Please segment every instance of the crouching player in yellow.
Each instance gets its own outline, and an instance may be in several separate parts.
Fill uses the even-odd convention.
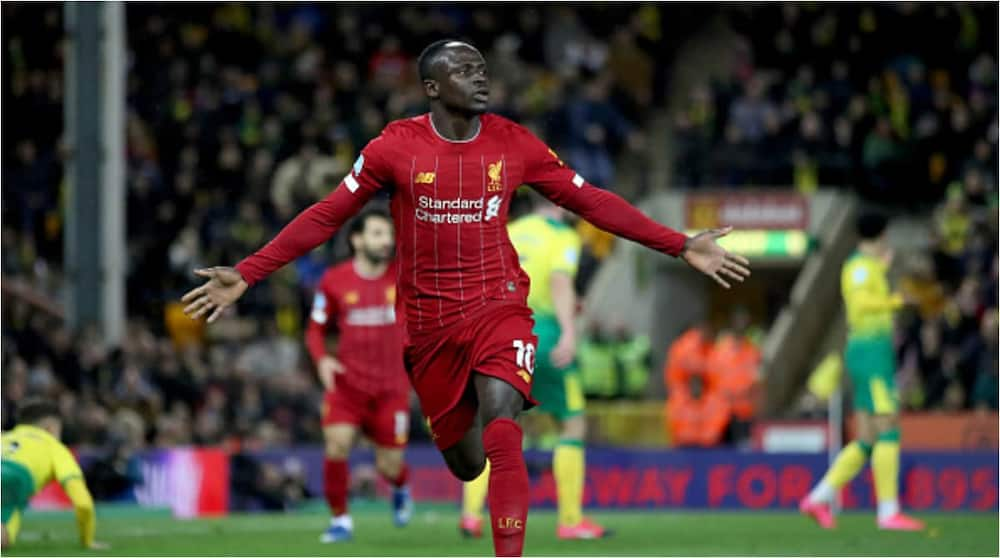
[[[901,513],[898,501],[898,483],[900,456],[900,437],[898,425],[898,393],[895,382],[895,352],[892,339],[893,313],[905,304],[902,295],[891,292],[887,277],[892,255],[886,236],[887,219],[879,215],[867,214],[859,217],[857,229],[861,240],[857,251],[846,261],[841,274],[841,288],[847,312],[848,332],[844,361],[853,389],[854,413],[857,439],[843,449],[821,481],[800,504],[800,511],[812,517],[821,527],[828,529],[835,527],[829,504],[837,492],[861,471],[867,460],[871,458],[877,501],[877,527],[884,530],[916,531],[924,529],[923,523]]]
[[[535,323],[534,332],[538,339],[532,382],[532,394],[540,403],[539,410],[552,416],[561,425],[561,436],[553,456],[553,471],[557,487],[558,515],[557,537],[561,539],[588,539],[601,538],[611,533],[582,515],[582,506],[585,466],[583,442],[585,436],[584,397],[578,371],[574,364],[576,346],[573,320],[576,304],[574,281],[582,242],[575,230],[563,222],[564,210],[540,196],[528,194],[534,205],[532,213],[509,224],[509,234],[518,254],[521,267],[529,276],[531,283],[528,301]],[[479,478],[465,484],[460,529],[465,536],[478,537],[482,534],[482,509],[487,493],[490,465],[489,461]]]
[[[30,399],[21,404],[18,413],[18,425],[12,430],[2,434],[2,460],[0,464],[2,471],[2,521],[2,548],[7,548],[15,542],[19,531],[23,512],[33,494],[54,479],[60,482],[74,506],[82,545],[86,548],[94,550],[108,549],[107,545],[95,541],[96,520],[93,500],[87,488],[80,468],[73,455],[59,440],[61,434],[62,424],[58,409],[54,403],[39,399]]]

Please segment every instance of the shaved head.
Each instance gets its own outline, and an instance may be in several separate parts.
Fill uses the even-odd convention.
[[[446,53],[451,49],[461,48],[470,49],[475,52],[479,53],[478,49],[472,45],[463,41],[452,39],[443,39],[430,44],[423,51],[418,58],[418,72],[420,80],[434,79],[431,75],[435,62],[439,59],[442,54]]]

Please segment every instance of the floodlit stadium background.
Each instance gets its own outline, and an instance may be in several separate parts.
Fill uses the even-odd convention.
[[[191,268],[232,264],[267,241],[289,218],[336,186],[363,145],[389,121],[426,111],[413,60],[426,43],[448,35],[467,39],[484,51],[492,76],[491,110],[530,126],[586,179],[626,197],[662,223],[690,232],[726,225],[737,227],[725,246],[752,258],[755,274],[747,284],[725,292],[676,262],[578,223],[586,247],[577,286],[583,301],[579,360],[588,399],[588,508],[643,531],[602,542],[595,552],[677,554],[996,552],[998,343],[998,37],[996,4],[598,4],[562,5],[392,4],[3,4],[2,421],[9,429],[19,400],[37,394],[57,400],[67,421],[65,441],[76,450],[105,513],[99,526],[123,552],[146,553],[135,533],[174,533],[173,516],[211,516],[283,510],[276,538],[311,540],[322,526],[319,386],[301,339],[313,288],[325,266],[346,256],[344,239],[337,239],[254,288],[220,323],[207,328],[182,316],[179,295],[195,284]],[[728,516],[733,540],[722,540],[709,522],[683,523],[705,510],[791,510],[850,432],[845,391],[825,379],[845,336],[838,271],[854,245],[853,218],[873,207],[892,216],[890,236],[897,255],[892,278],[920,302],[900,315],[895,332],[903,407],[902,505],[944,522],[927,547],[865,538],[874,546],[846,547],[812,537],[804,519],[779,514],[790,533],[787,548],[738,521],[758,521],[752,513]],[[736,326],[755,342],[760,395],[749,422],[706,407],[702,421],[725,423],[717,437],[681,445],[669,412],[668,354],[684,333],[705,323],[720,332]],[[426,545],[454,536],[459,484],[447,474],[414,407],[410,460]],[[555,436],[528,419],[533,501],[542,510],[554,503],[548,454]],[[35,553],[67,552],[73,525],[41,511],[26,522],[25,545]],[[352,493],[359,499],[385,496],[363,452],[355,452]],[[179,547],[169,552],[243,553],[240,517],[217,528],[232,535],[224,547]],[[438,551],[398,536],[356,551],[388,554]],[[873,496],[866,472],[842,497],[845,509],[871,508]],[[638,538],[693,529],[701,538],[636,547]],[[526,552],[583,552],[557,546],[540,527]],[[35,498],[35,509],[60,508],[66,501],[54,485]],[[695,352],[686,355],[720,369],[744,364]],[[270,549],[303,554],[325,551],[317,545]],[[478,543],[446,552],[490,552]],[[373,504],[372,522],[388,515]]]

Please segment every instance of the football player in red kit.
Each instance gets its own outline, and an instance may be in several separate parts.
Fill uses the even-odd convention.
[[[487,113],[489,82],[484,58],[476,48],[462,41],[444,40],[429,45],[418,59],[418,70],[431,110],[427,114],[391,123],[367,145],[343,181],[324,199],[302,212],[262,249],[233,267],[217,267],[195,271],[209,281],[183,296],[189,316],[215,319],[253,284],[328,239],[379,190],[389,190],[396,233],[398,307],[404,318],[404,363],[438,447],[452,473],[463,482],[476,478],[490,460],[488,499],[495,553],[500,556],[521,556],[529,502],[529,479],[521,448],[522,432],[514,417],[536,402],[530,396],[536,339],[532,333],[533,321],[526,300],[529,283],[507,234],[506,223],[511,199],[518,185],[527,184],[558,205],[571,210],[598,227],[661,252],[681,258],[725,287],[749,275],[748,261],[721,248],[716,241],[730,229],[713,230],[689,238],[648,218],[620,197],[588,183],[527,129],[501,116]]]
[[[347,240],[354,257],[327,270],[318,284],[306,334],[306,343],[325,389],[322,417],[325,443],[324,490],[332,515],[330,525],[321,536],[322,543],[350,540],[353,534],[353,522],[347,510],[349,454],[359,429],[375,444],[375,467],[393,487],[394,522],[399,526],[407,524],[412,513],[412,502],[407,484],[407,469],[402,454],[408,437],[410,387],[403,364],[402,328],[395,318],[396,272],[392,262],[394,245],[391,216],[382,210],[366,210],[351,223]],[[327,334],[333,328],[337,335],[336,350],[327,350]]]

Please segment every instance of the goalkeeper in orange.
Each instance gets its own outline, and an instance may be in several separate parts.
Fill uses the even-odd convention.
[[[96,550],[108,549],[107,545],[95,541],[96,520],[93,500],[87,488],[80,468],[72,453],[60,441],[62,423],[57,406],[50,401],[39,399],[30,399],[21,404],[18,413],[18,424],[14,429],[2,434],[2,460],[0,464],[2,471],[2,529],[2,545],[5,550],[15,542],[20,528],[23,511],[27,506],[31,496],[54,479],[60,482],[74,506],[82,545],[87,549]]]

